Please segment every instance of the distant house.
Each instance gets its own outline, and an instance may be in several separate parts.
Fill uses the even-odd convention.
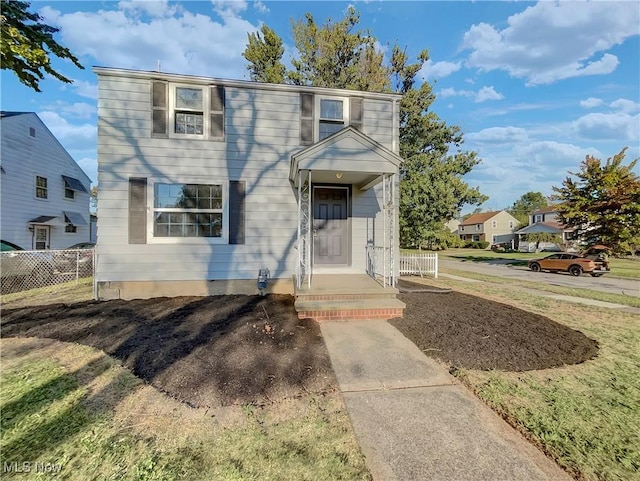
[[[546,234],[557,235],[559,242],[566,248],[570,248],[576,243],[574,228],[567,228],[562,222],[559,214],[560,210],[560,206],[556,205],[551,205],[538,210],[530,214],[529,219],[529,225],[521,229],[516,232],[519,238],[521,250],[533,251],[537,248],[542,249],[556,246],[556,243],[552,242],[535,243],[533,246],[526,242],[526,238],[528,234]]]
[[[2,239],[26,249],[61,249],[77,243],[89,241],[90,236],[89,213],[89,189],[92,182],[34,112],[4,112],[0,113],[1,125],[1,175],[1,202],[0,235]]]
[[[487,241],[491,244],[511,242],[515,237],[514,232],[518,225],[518,220],[510,214],[504,211],[484,212],[472,215],[458,225],[458,234],[463,241]]]
[[[461,222],[457,219],[450,219],[445,225],[449,231],[453,234],[458,234],[458,230],[460,223]]]

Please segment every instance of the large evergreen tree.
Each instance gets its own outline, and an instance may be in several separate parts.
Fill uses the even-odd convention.
[[[69,59],[79,68],[84,68],[70,51],[56,42],[52,35],[60,30],[43,23],[42,18],[38,14],[27,11],[31,5],[27,2],[13,0],[1,0],[1,29],[0,36],[1,68],[13,71],[21,82],[39,93],[39,81],[43,79],[45,73],[51,75],[64,83],[72,83],[72,81],[51,67],[50,56],[54,55],[63,59]]]
[[[281,61],[284,51],[282,39],[268,26],[263,24],[259,32],[248,34],[248,42],[243,55],[248,62],[247,69],[250,73],[251,80],[260,82],[271,83],[284,83],[285,77],[285,67]]]
[[[416,82],[416,76],[429,57],[426,50],[420,53],[415,63],[409,63],[406,53],[396,45],[393,49],[389,66],[384,64],[384,55],[376,49],[377,40],[366,30],[357,30],[360,16],[354,8],[350,6],[341,22],[328,21],[320,27],[309,12],[304,19],[291,22],[298,55],[292,62],[294,68],[288,71],[286,82],[294,84],[368,91],[395,92],[403,95],[400,105],[400,154],[404,161],[401,167],[400,198],[400,233],[402,246],[416,246],[436,243],[444,237],[445,222],[456,217],[463,206],[468,204],[479,205],[487,199],[477,188],[472,188],[461,179],[480,162],[475,152],[462,151],[463,136],[459,126],[450,126],[431,110],[435,97],[429,82]],[[253,59],[249,71],[263,60]]]
[[[580,165],[580,172],[569,172],[569,176],[564,180],[561,187],[553,187],[556,199],[562,202],[560,210],[561,219],[569,227],[573,227],[577,235],[583,237],[590,243],[601,243],[611,247],[615,252],[635,251],[640,248],[640,177],[633,171],[639,159],[634,160],[628,165],[623,164],[627,148],[624,149],[603,164],[600,159],[588,155]],[[578,180],[573,180],[570,176],[575,176]]]

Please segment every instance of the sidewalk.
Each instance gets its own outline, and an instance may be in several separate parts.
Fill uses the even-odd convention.
[[[462,480],[512,481],[555,480],[571,481],[570,477],[508,425],[455,379],[437,362],[427,357],[412,343],[386,321],[351,321],[347,322],[324,322],[320,325],[356,436],[375,481]]]

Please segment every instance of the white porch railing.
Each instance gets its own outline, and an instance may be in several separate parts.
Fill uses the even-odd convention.
[[[366,272],[371,277],[382,281],[383,287],[394,286],[394,277],[391,252],[390,247],[374,246],[370,245],[366,247]]]
[[[438,257],[437,253],[400,253],[400,275],[420,275],[421,277],[425,275],[433,275],[436,279],[438,276]]]

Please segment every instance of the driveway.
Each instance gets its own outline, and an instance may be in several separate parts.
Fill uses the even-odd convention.
[[[586,275],[574,277],[566,273],[534,273],[524,266],[512,266],[494,263],[478,263],[471,261],[462,261],[440,258],[439,263],[440,268],[478,273],[512,279],[547,283],[551,285],[574,288],[582,288],[617,294],[622,294],[640,297],[640,282],[636,280],[615,278],[607,275],[597,278]]]

